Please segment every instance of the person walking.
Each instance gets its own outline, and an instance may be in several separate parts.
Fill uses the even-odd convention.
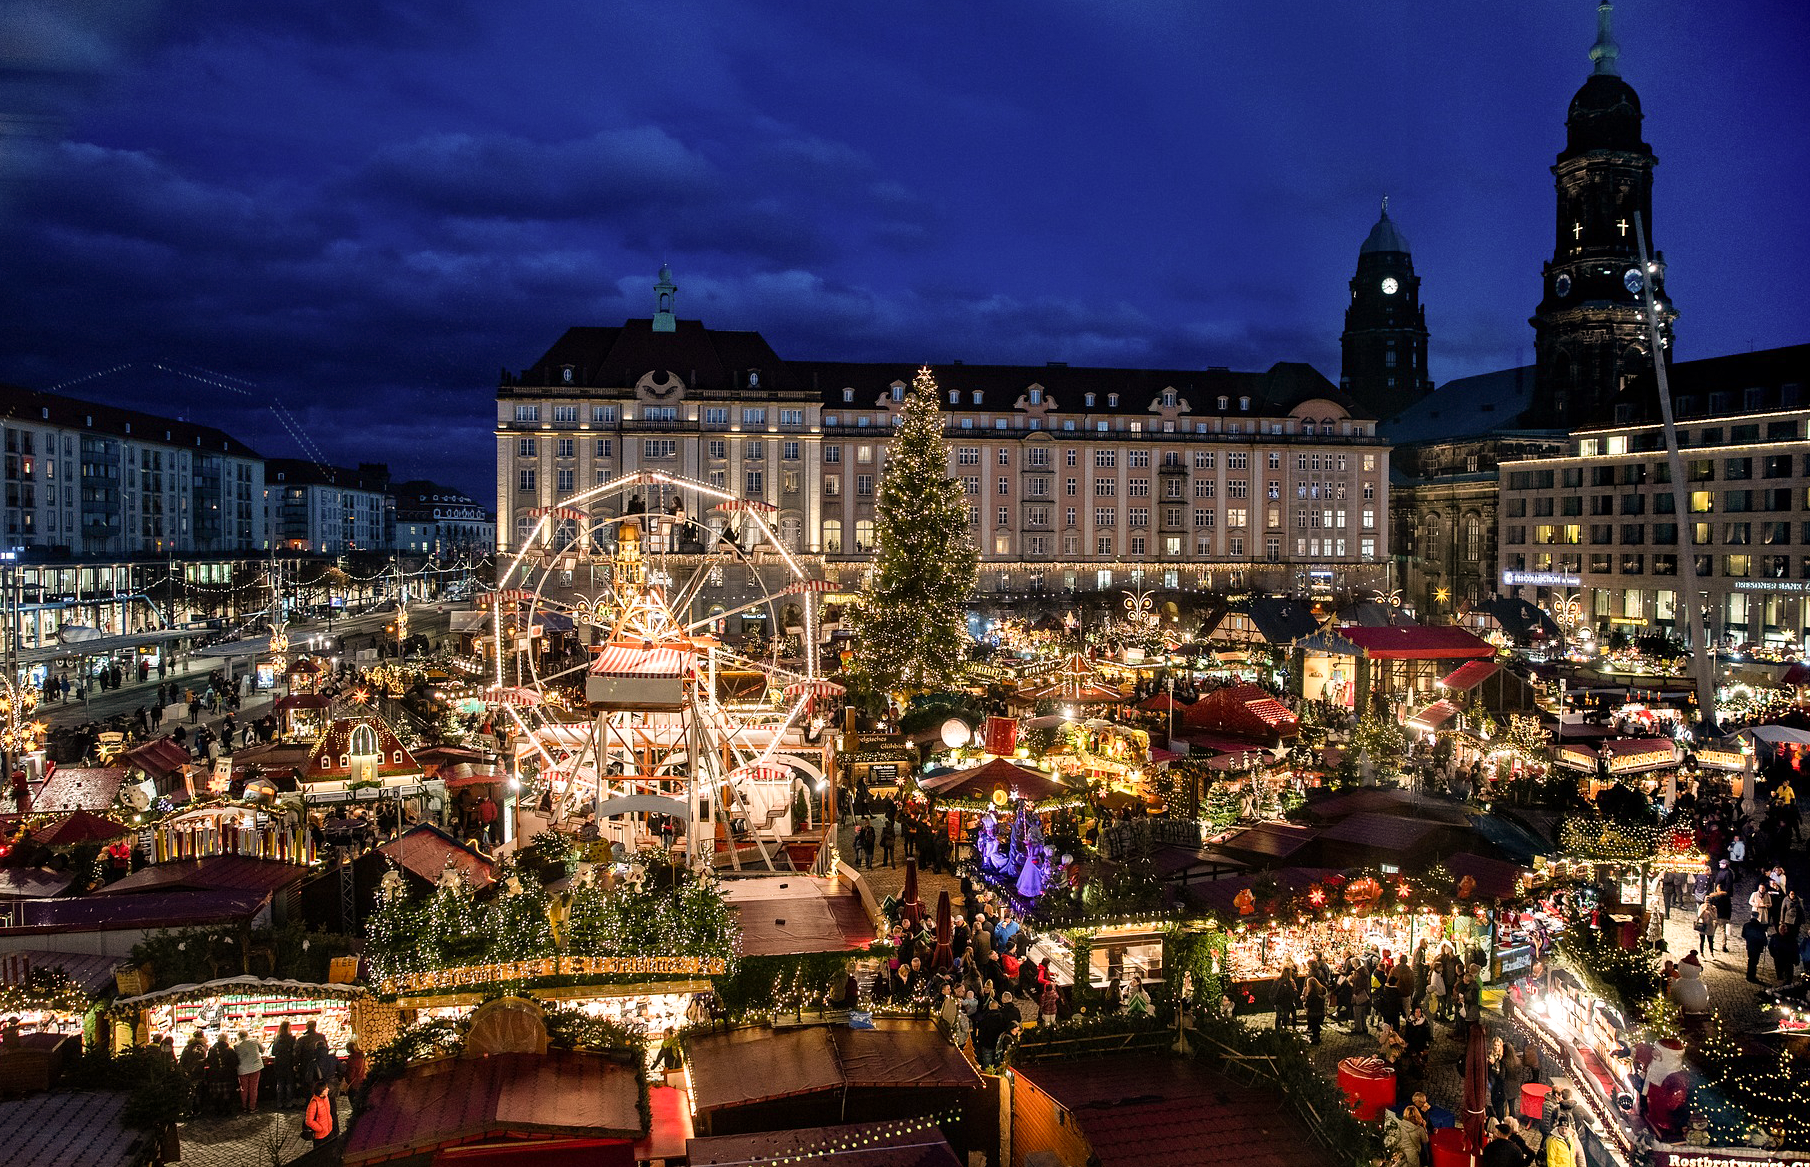
[[[1306,1025],[1310,1044],[1317,1045],[1321,1043],[1321,1034],[1326,1012],[1327,991],[1325,986],[1313,973],[1309,971],[1302,995]]]
[[[260,1079],[264,1066],[264,1050],[246,1029],[239,1032],[239,1042],[234,1046],[237,1062],[239,1098],[242,1109],[247,1113],[256,1113]]]
[[[1768,930],[1763,922],[1751,916],[1742,926],[1741,933],[1747,952],[1746,980],[1752,983],[1760,983],[1757,973],[1759,961],[1767,946]]]
[[[304,1117],[304,1122],[316,1150],[324,1148],[337,1135],[337,1118],[330,1094],[328,1084],[324,1081],[318,1081],[313,1087]]]
[[[1698,934],[1697,953],[1701,955],[1710,954],[1715,953],[1715,936],[1719,923],[1714,903],[1707,899],[1699,906],[1694,926]]]
[[[894,821],[889,817],[879,832],[879,842],[884,864],[888,869],[894,867],[894,855],[896,834]]]

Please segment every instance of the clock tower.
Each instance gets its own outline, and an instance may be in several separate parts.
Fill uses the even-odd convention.
[[[1379,420],[1394,417],[1431,391],[1426,362],[1428,333],[1419,296],[1420,282],[1414,271],[1408,242],[1388,215],[1385,196],[1380,217],[1361,247],[1356,272],[1350,283],[1351,298],[1341,339],[1341,387]]]
[[[1535,387],[1527,422],[1539,428],[1566,428],[1607,420],[1611,403],[1628,379],[1650,367],[1650,338],[1643,306],[1643,281],[1651,278],[1668,350],[1675,311],[1665,292],[1663,253],[1655,251],[1650,271],[1643,272],[1636,236],[1636,215],[1652,242],[1651,193],[1655,155],[1642,138],[1642,114],[1637,93],[1618,74],[1619,49],[1611,34],[1612,5],[1606,0],[1598,6],[1598,38],[1590,53],[1594,71],[1572,99],[1567,116],[1567,145],[1553,166],[1557,196],[1555,251],[1543,271],[1543,297],[1530,321],[1535,330]]]

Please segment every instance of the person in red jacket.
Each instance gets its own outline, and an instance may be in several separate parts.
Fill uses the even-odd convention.
[[[328,1082],[321,1080],[316,1083],[304,1116],[305,1125],[317,1149],[330,1141],[336,1136],[337,1117],[333,1105]]]

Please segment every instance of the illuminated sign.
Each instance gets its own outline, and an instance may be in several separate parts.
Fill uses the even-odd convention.
[[[1677,755],[1672,747],[1668,746],[1663,748],[1627,754],[1616,754],[1608,761],[1608,770],[1612,773],[1626,773],[1675,764]]]
[[[1740,591],[1810,593],[1810,582],[1798,581],[1764,580],[1735,580],[1734,589]]]
[[[1502,574],[1503,586],[1556,586],[1575,587],[1581,585],[1581,576],[1576,573],[1551,571],[1504,570]]]
[[[719,976],[727,973],[727,962],[722,958],[686,956],[615,957],[561,956],[529,960],[460,967],[403,975],[385,980],[380,987],[385,994],[392,994],[494,984],[556,976]]]
[[[1745,770],[1746,758],[1739,750],[1701,748],[1694,751],[1698,762],[1702,766],[1734,771]]]

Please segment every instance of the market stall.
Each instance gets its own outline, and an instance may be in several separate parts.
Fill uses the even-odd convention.
[[[312,864],[317,858],[311,836],[297,817],[264,807],[228,802],[198,807],[160,822],[152,831],[152,863],[159,863],[224,855],[233,855],[304,865]]]
[[[354,1004],[369,995],[363,986],[348,984],[322,984],[238,976],[196,984],[184,984],[115,1001],[112,1012],[133,1022],[137,1044],[150,1044],[171,1036],[179,1047],[199,1028],[211,1041],[224,1032],[235,1036],[243,1028],[268,1047],[285,1021],[297,1035],[312,1022],[334,1050],[342,1050],[347,1042],[364,1036],[355,1022]]]

